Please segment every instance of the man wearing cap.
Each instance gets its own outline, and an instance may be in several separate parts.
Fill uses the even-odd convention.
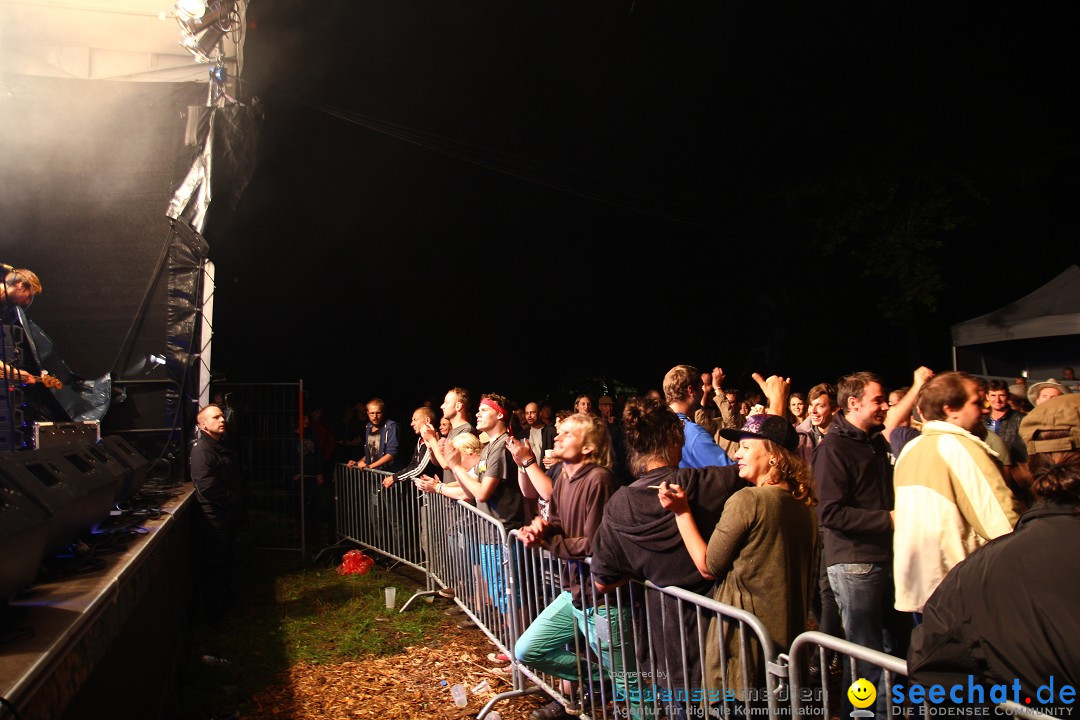
[[[950,372],[933,377],[924,387],[919,406],[926,421],[919,436],[906,445],[897,461],[894,473],[895,500],[893,546],[893,572],[896,610],[913,613],[919,622],[925,602],[951,568],[988,541],[1011,531],[1018,517],[1015,501],[994,461],[994,451],[975,435],[982,421],[982,394],[974,378],[966,373]]]
[[[1036,383],[1029,388],[1027,397],[1032,406],[1037,407],[1042,403],[1052,398],[1071,393],[1071,390],[1065,385],[1059,382],[1054,377],[1042,382]]]
[[[1013,701],[1014,683],[1019,685],[1018,700],[1035,711],[1046,705],[1072,709],[1080,676],[1080,615],[1076,611],[1080,585],[1080,499],[1080,395],[1072,394],[1046,401],[1023,419],[1020,432],[1028,450],[1034,506],[1020,517],[1015,530],[987,544],[952,569],[925,604],[923,622],[914,630],[908,660],[909,679],[925,687],[963,685],[966,702],[969,686],[974,686],[974,705],[989,705],[997,702],[988,689],[995,685],[1006,685]]]

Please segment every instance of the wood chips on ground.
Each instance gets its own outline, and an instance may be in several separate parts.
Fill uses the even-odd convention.
[[[497,650],[480,630],[461,630],[449,621],[443,623],[438,637],[396,655],[371,657],[339,664],[300,664],[286,671],[281,683],[252,698],[253,712],[245,717],[258,718],[287,718],[291,720],[354,720],[358,718],[434,718],[450,720],[475,717],[494,694],[511,690],[511,678],[491,671],[497,665],[487,661],[487,655]],[[526,718],[541,702],[541,695],[500,701],[494,708],[505,718]],[[458,682],[468,690],[468,706],[460,709],[453,703],[450,687]],[[474,695],[472,688],[486,679],[491,689]]]

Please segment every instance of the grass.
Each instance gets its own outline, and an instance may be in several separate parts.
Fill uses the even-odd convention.
[[[395,585],[399,609],[419,586],[418,575],[410,578],[411,571],[391,571],[378,564],[366,575],[338,575],[336,566],[301,564],[298,552],[260,551],[242,547],[238,549],[236,576],[237,607],[227,619],[217,623],[193,622],[181,661],[176,716],[182,720],[207,720],[235,710],[247,717],[247,699],[280,681],[281,672],[299,663],[335,664],[375,655],[389,655],[433,637],[441,619],[437,607],[422,601],[414,602],[406,613],[385,609],[384,587]],[[228,660],[227,664],[205,665],[200,659],[205,655]]]

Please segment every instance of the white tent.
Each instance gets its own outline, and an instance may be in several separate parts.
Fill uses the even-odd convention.
[[[1080,266],[1073,265],[1043,286],[1029,294],[995,311],[952,326],[951,331],[954,349],[954,367],[984,374],[1010,375],[1027,368],[1038,375],[1059,371],[1062,365],[1073,363],[1080,359]],[[986,365],[996,359],[1018,365],[1015,369],[994,371]],[[966,362],[957,361],[962,356],[966,356]]]

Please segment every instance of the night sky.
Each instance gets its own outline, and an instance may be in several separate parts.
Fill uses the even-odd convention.
[[[243,96],[266,110],[257,170],[238,207],[206,232],[218,270],[214,365],[231,380],[304,380],[318,401],[330,405],[382,394],[400,412],[457,384],[527,400],[595,386],[601,378],[647,390],[674,364],[722,365],[742,388],[753,371],[791,375],[798,390],[856,369],[877,369],[893,385],[906,384],[918,363],[944,370],[951,361],[948,325],[1002,307],[1078,262],[1075,15],[1061,8],[917,7],[907,3],[736,7],[729,3],[298,2],[251,0]]]

